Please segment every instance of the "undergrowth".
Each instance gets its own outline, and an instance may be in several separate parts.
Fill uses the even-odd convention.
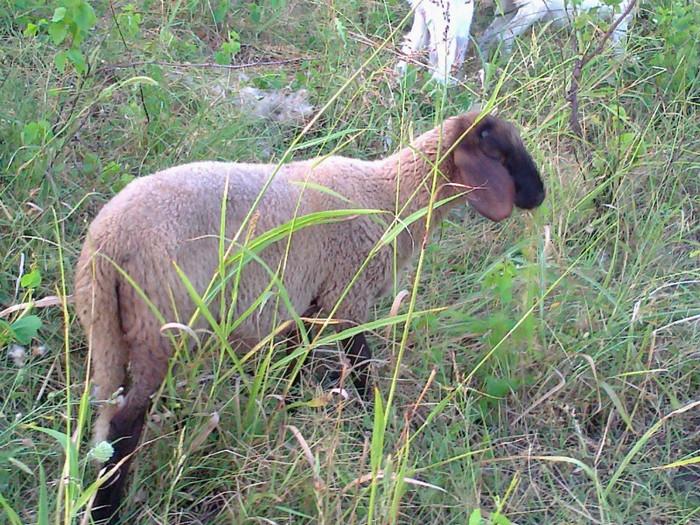
[[[406,288],[415,300],[410,316],[407,298],[393,312],[393,296],[377,303],[367,327],[377,359],[378,393],[373,406],[331,398],[306,364],[301,371],[300,401],[288,412],[278,403],[291,381],[285,373],[309,345],[284,360],[274,341],[242,364],[243,376],[214,336],[197,352],[185,352],[154,401],[129,485],[125,515],[128,523],[655,523],[700,523],[700,399],[700,220],[700,86],[696,37],[700,23],[696,6],[681,0],[640,3],[623,61],[606,48],[583,68],[578,93],[583,141],[574,135],[567,97],[574,60],[601,36],[590,20],[560,31],[542,24],[522,36],[512,55],[484,57],[471,45],[457,84],[448,88],[432,84],[420,64],[398,79],[392,71],[409,10],[399,1],[285,2],[110,2],[13,0],[0,6],[0,99],[0,305],[0,417],[0,501],[7,523],[81,523],[96,487],[97,469],[88,440],[90,416],[85,339],[71,306],[58,300],[71,292],[73,269],[90,217],[131,179],[171,165],[201,159],[277,163],[295,140],[289,158],[301,159],[331,153],[370,159],[385,155],[449,115],[489,105],[519,126],[548,187],[546,203],[534,213],[517,213],[504,224],[491,224],[465,207],[455,209],[422,255],[422,263],[397,278],[394,296]],[[491,8],[479,4],[474,34],[489,24]],[[333,346],[336,335],[323,333],[317,353]],[[276,104],[260,103],[270,93],[280,94]]]

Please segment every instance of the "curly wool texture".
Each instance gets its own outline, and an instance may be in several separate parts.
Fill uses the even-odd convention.
[[[338,221],[309,224],[266,246],[233,277],[239,263],[228,264],[225,293],[213,293],[208,308],[216,316],[220,311],[219,298],[233,296],[233,283],[238,284],[230,318],[240,321],[229,338],[243,346],[252,346],[287,321],[312,309],[335,314],[338,329],[366,322],[372,302],[392,286],[395,260],[403,266],[423,244],[429,234],[426,214],[411,222],[408,217],[435,202],[462,194],[483,215],[495,221],[510,216],[514,205],[529,208],[539,205],[544,197],[542,182],[514,127],[499,119],[474,113],[448,119],[440,126],[418,137],[412,145],[385,159],[366,161],[336,156],[277,165],[200,162],[174,167],[132,182],[104,206],[91,225],[76,269],[75,294],[77,313],[87,333],[92,355],[92,378],[101,402],[94,429],[95,441],[111,440],[116,448],[108,467],[127,457],[120,474],[98,491],[93,518],[114,521],[129,461],[139,439],[150,397],[165,377],[174,346],[160,331],[165,322],[187,323],[197,308],[178,270],[201,298],[209,288],[221,266],[222,251],[234,254],[247,240],[312,213],[348,210]],[[372,354],[362,334],[351,336],[351,361],[365,360]],[[438,224],[450,208],[461,200],[453,199],[434,209],[429,227]],[[401,229],[394,246],[382,240],[388,230],[397,224]],[[122,385],[129,384],[121,403],[107,402]],[[366,391],[366,376],[359,376],[358,391]],[[266,293],[266,300],[251,308]]]
[[[403,218],[428,205],[439,136],[438,128],[416,139],[415,149],[405,149],[388,158],[372,162],[340,157],[297,162],[280,166],[202,162],[174,167],[132,182],[103,208],[92,224],[77,268],[75,293],[80,319],[87,328],[93,349],[94,377],[102,399],[121,386],[126,376],[115,372],[127,366],[151,368],[156,376],[163,374],[172,351],[169,341],[160,334],[161,323],[137,291],[115,267],[119,266],[145,293],[166,322],[186,322],[196,308],[174,266],[178,266],[201,295],[219,268],[219,235],[224,186],[228,183],[225,238],[234,236],[269,178],[274,177],[256,208],[255,236],[285,223],[293,218],[316,212],[352,208],[378,209],[388,212],[377,217],[358,215],[330,224],[308,226],[293,233],[287,255],[287,239],[280,240],[262,251],[261,257],[273,272],[283,264],[282,281],[296,313],[304,313],[314,299],[322,310],[330,311],[379,239],[399,209]],[[338,319],[365,320],[372,302],[392,282],[393,253],[388,247],[374,256],[364,269],[361,279],[335,313]],[[282,322],[292,317],[283,303],[272,300],[243,321],[233,335],[242,341],[254,343],[274,329],[273,321]],[[240,317],[269,284],[270,273],[254,260],[243,268],[234,317]],[[425,234],[425,219],[420,219],[398,237],[399,261],[407,262]],[[442,132],[443,149],[465,131],[455,118],[446,122]],[[440,199],[464,190],[445,185],[442,179]],[[440,167],[443,174],[456,169],[449,155]],[[106,424],[96,424],[96,440],[106,438]],[[448,207],[442,207],[435,211],[432,224],[438,224]],[[127,397],[142,394],[139,383],[133,383]],[[219,307],[215,300],[209,310],[217,312]]]

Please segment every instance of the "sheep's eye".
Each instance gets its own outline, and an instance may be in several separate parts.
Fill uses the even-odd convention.
[[[504,163],[506,158],[504,153],[500,150],[499,149],[495,149],[493,150],[489,150],[485,151],[486,155],[502,164]]]
[[[502,163],[505,161],[506,153],[504,150],[491,140],[481,141],[481,149],[484,154],[492,159]]]
[[[482,129],[480,133],[480,138],[484,139],[490,135],[490,133],[488,129]]]

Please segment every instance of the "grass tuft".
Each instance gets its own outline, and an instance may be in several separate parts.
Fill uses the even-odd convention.
[[[286,357],[273,336],[248,355],[238,355],[226,337],[237,321],[225,310],[211,313],[202,297],[200,314],[209,320],[214,334],[191,352],[182,343],[179,358],[154,402],[128,488],[126,523],[439,523],[443,524],[640,523],[699,523],[700,255],[700,83],[697,38],[700,16],[690,3],[679,0],[640,3],[623,61],[606,47],[583,66],[578,83],[580,138],[572,127],[568,92],[577,58],[597,47],[601,30],[588,21],[563,30],[540,24],[519,39],[512,55],[484,57],[472,45],[454,87],[432,85],[425,67],[411,67],[402,80],[392,74],[409,7],[396,1],[286,2],[82,2],[15,0],[0,6],[0,63],[0,306],[0,504],[8,523],[84,524],[98,476],[88,440],[91,416],[84,335],[66,298],[72,288],[72,271],[90,218],[131,179],[172,165],[202,159],[271,163],[330,154],[376,159],[446,117],[480,105],[517,123],[544,177],[549,196],[542,207],[495,226],[463,206],[452,213],[412,268],[397,277],[393,294],[377,304],[366,326],[377,358],[378,387],[373,408],[333,394],[302,359],[311,352],[327,355],[333,370],[343,367],[334,351],[339,335],[321,328],[307,335],[301,348]],[[222,263],[208,296],[222,294],[221,277],[255,257],[255,250],[309,222],[343,217],[303,217],[262,239],[239,234],[248,249]],[[301,376],[292,410],[279,403],[293,385],[288,371]],[[478,5],[474,29],[476,35],[490,22],[489,8]],[[258,97],[276,93],[275,106],[252,105],[241,93]],[[193,337],[185,324],[168,328],[175,341]]]

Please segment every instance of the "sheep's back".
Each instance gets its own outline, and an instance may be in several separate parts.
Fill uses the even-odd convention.
[[[612,11],[611,7],[600,0],[582,0],[582,2],[574,7],[572,3],[565,0],[505,0],[503,7],[504,12],[508,13],[515,9],[531,6],[533,10],[544,13],[547,13],[546,18],[559,21],[562,17],[568,16],[574,12],[584,12],[596,8],[602,13],[608,14]],[[626,7],[627,1],[623,0],[622,10]]]
[[[195,308],[178,269],[201,296],[209,288],[219,269],[220,231],[224,190],[228,181],[224,249],[228,251],[231,240],[236,239],[236,244],[230,253],[234,253],[241,244],[285,223],[294,216],[312,212],[304,201],[297,205],[302,186],[288,183],[289,171],[299,175],[299,164],[283,165],[276,174],[247,223],[243,224],[259,194],[277,167],[273,165],[204,162],[179,166],[133,181],[104,207],[90,227],[91,244],[104,256],[122,269],[129,277],[120,276],[120,298],[125,312],[134,312],[133,319],[123,319],[125,332],[144,330],[143,318],[154,316],[140,295],[131,285],[130,279],[142,290],[167,321],[187,322]],[[266,289],[274,272],[283,267],[283,282],[294,309],[301,314],[308,308],[322,280],[322,242],[315,238],[319,233],[318,228],[306,228],[294,233],[288,256],[286,237],[264,249],[259,255],[265,264],[250,260],[241,271],[233,318],[239,318]],[[233,335],[242,339],[257,339],[271,331],[274,323],[282,322],[292,317],[286,306],[272,295],[255,313],[244,320]],[[224,297],[230,298],[238,264],[227,265],[228,290]],[[216,318],[220,310],[220,293],[213,293],[209,308]],[[309,267],[309,260],[320,262]],[[214,286],[221,282],[217,276]]]

